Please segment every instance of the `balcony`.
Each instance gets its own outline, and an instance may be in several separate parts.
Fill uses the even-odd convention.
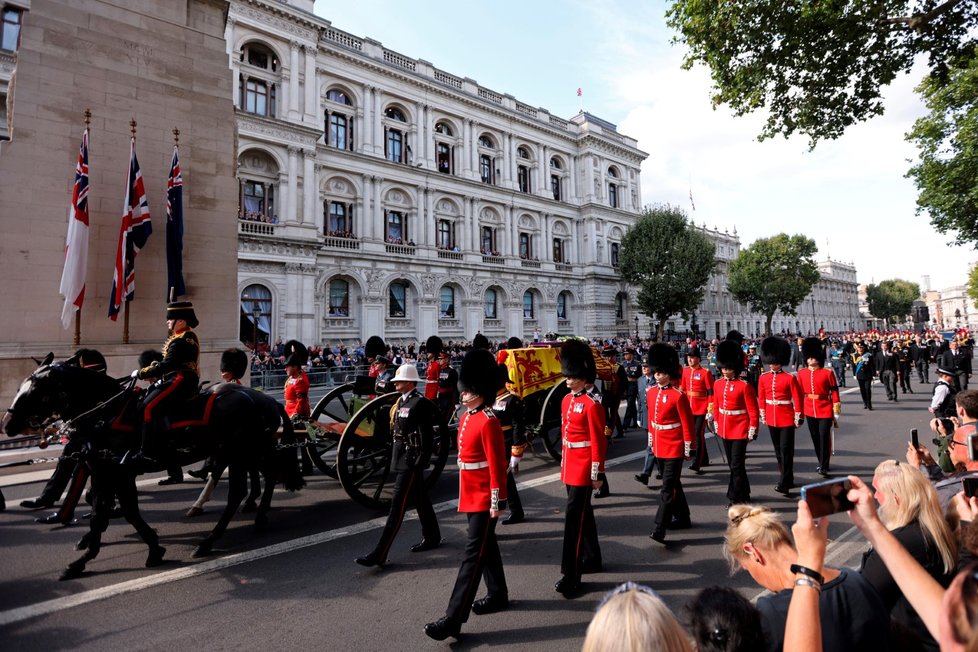
[[[275,224],[260,221],[244,220],[242,219],[238,221],[239,227],[239,234],[266,236],[273,236],[275,233]]]
[[[400,255],[415,256],[416,246],[407,245],[386,244],[385,246],[387,254],[388,253]]]
[[[330,237],[328,236],[324,238],[323,247],[337,249],[356,250],[360,250],[360,240],[352,238]]]
[[[496,265],[504,265],[506,260],[502,257],[482,254],[482,259],[483,263],[491,264]]]
[[[540,269],[541,267],[541,262],[534,260],[527,260],[523,259],[525,260],[521,260],[521,265],[523,268]]]
[[[463,253],[449,250],[439,249],[437,252],[438,258],[459,261],[463,260]]]
[[[559,272],[573,272],[573,265],[566,263],[555,263],[555,270]]]

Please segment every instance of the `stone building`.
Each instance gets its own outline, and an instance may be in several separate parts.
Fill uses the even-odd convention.
[[[640,164],[647,155],[612,124],[583,112],[568,121],[427,62],[390,50],[374,39],[348,34],[312,13],[312,0],[232,0],[226,34],[238,134],[238,286],[241,341],[297,338],[308,343],[360,340],[377,333],[392,341],[421,339],[436,332],[446,339],[469,339],[479,332],[496,339],[550,332],[608,337],[633,315],[616,268],[620,241],[640,210]]]

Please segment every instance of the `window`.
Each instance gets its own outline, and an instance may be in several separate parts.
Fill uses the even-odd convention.
[[[483,135],[479,137],[478,142],[479,146],[490,149],[494,149],[495,145],[492,139],[487,135]]]
[[[272,311],[272,294],[267,287],[257,284],[252,284],[245,288],[240,297],[239,312],[239,340],[252,350],[258,350],[266,348],[269,342],[270,322]],[[254,315],[257,311],[259,316],[256,322]]]
[[[521,146],[517,150],[517,156],[522,159],[529,160],[530,156],[528,151],[525,147]]]
[[[550,162],[550,166],[552,169],[556,169],[558,170],[562,169],[562,165],[560,161],[560,160],[555,157],[553,158],[552,158]]]
[[[339,279],[330,280],[329,287],[329,315],[339,317],[349,317],[349,282]]]
[[[0,49],[11,51],[16,51],[18,48],[22,11],[14,8],[4,8],[2,16],[2,37],[0,37]]]
[[[340,149],[347,149],[347,118],[340,114],[334,113],[329,116],[329,123],[328,134],[329,140],[327,144]]]
[[[400,122],[406,122],[405,114],[399,108],[395,107],[388,107],[385,112],[385,116],[389,119],[394,120]]]
[[[554,200],[559,201],[561,198],[561,178],[557,175],[551,175],[551,187],[553,198]]]
[[[386,148],[386,156],[389,161],[397,163],[404,163],[405,161],[403,154],[403,135],[401,131],[396,129],[388,129],[387,133]]]
[[[454,289],[448,286],[443,286],[440,291],[440,318],[455,318],[455,293]]]
[[[278,61],[273,52],[265,46],[258,43],[250,43],[243,48],[242,53],[239,60],[246,63],[251,66],[273,72],[277,72],[278,68]]]
[[[259,182],[246,180],[241,183],[239,217],[246,219],[257,219],[265,221],[273,221],[274,209],[274,185]]]
[[[532,320],[534,317],[534,299],[533,295],[530,291],[526,291],[523,296],[523,316],[525,320]]]
[[[244,108],[246,112],[264,116],[269,115],[269,89],[268,84],[264,81],[253,79],[247,79],[245,89],[245,97]]]
[[[611,262],[612,266],[616,268],[619,266],[620,243],[611,243],[610,248]]]
[[[620,320],[624,319],[625,299],[625,295],[621,293],[616,295],[615,302],[615,315],[616,319]]]
[[[336,201],[328,201],[324,203],[325,207],[328,212],[325,221],[325,235],[335,237],[353,237],[353,206]]]
[[[454,135],[453,131],[449,125],[443,122],[439,122],[435,127],[435,132],[450,137]]]
[[[404,244],[408,242],[407,237],[406,222],[402,213],[395,211],[388,211],[386,218],[386,231],[385,233],[386,241],[391,244]]]
[[[518,188],[520,192],[526,193],[530,193],[530,176],[529,167],[520,164],[517,169],[517,174]]]
[[[566,293],[562,293],[558,294],[557,301],[557,316],[558,320],[567,320],[567,297]]]
[[[406,307],[407,287],[405,283],[399,281],[391,284],[389,288],[389,317],[396,318],[401,318],[406,317]]]
[[[486,290],[484,297],[484,316],[488,319],[497,319],[497,294],[495,290],[490,288]]]
[[[494,184],[494,178],[492,166],[492,160],[490,156],[483,154],[479,157],[480,165],[480,173],[482,182],[490,185]]]
[[[343,91],[336,89],[330,89],[326,95],[326,99],[343,105],[352,106],[352,101]]]
[[[451,155],[452,148],[446,143],[437,143],[436,150],[436,161],[438,172],[446,174],[451,174],[454,172],[453,167],[453,158]]]
[[[532,241],[532,235],[522,232],[519,235],[519,254],[521,259],[529,260],[533,258]]]
[[[453,223],[448,220],[438,220],[437,227],[437,240],[436,245],[439,249],[448,250],[452,250],[454,247],[454,232]]]
[[[495,248],[494,230],[490,227],[482,227],[481,234],[481,250],[484,255],[499,255]]]
[[[613,208],[619,208],[618,190],[617,186],[613,183],[609,183],[608,192],[609,206]]]
[[[566,263],[565,259],[564,244],[563,240],[559,238],[555,238],[553,241],[553,259],[555,263]]]

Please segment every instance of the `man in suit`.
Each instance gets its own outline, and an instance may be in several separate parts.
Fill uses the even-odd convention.
[[[879,372],[880,380],[884,387],[887,395],[887,400],[898,402],[898,382],[900,374],[899,363],[899,358],[890,348],[890,343],[885,340],[881,342],[880,349],[876,356],[876,365]]]

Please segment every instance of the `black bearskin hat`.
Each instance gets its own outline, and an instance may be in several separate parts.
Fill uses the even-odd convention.
[[[296,366],[300,367],[305,365],[308,360],[308,351],[302,343],[296,340],[290,340],[284,344],[285,366]]]
[[[376,335],[374,335],[369,337],[365,344],[364,351],[365,358],[374,358],[380,355],[384,355],[387,351],[387,346],[382,338]]]
[[[818,361],[820,365],[824,365],[825,361],[825,351],[820,339],[813,337],[808,337],[803,340],[801,347],[802,359],[807,363],[808,358],[814,358]]]
[[[596,368],[591,350],[586,342],[575,339],[564,341],[560,348],[561,372],[565,377],[583,379],[591,383],[596,376]]]
[[[427,353],[436,356],[441,353],[444,347],[441,338],[436,335],[431,335],[426,341],[425,349]]]
[[[744,353],[740,345],[735,340],[729,339],[725,339],[718,344],[716,354],[716,364],[718,368],[732,369],[736,376],[740,374],[744,367]]]
[[[246,353],[240,349],[236,348],[232,348],[224,351],[221,356],[220,363],[220,371],[230,373],[235,379],[239,379],[243,377],[247,369],[248,363],[248,357]]]
[[[500,386],[500,377],[497,364],[493,355],[486,349],[472,349],[464,356],[459,374],[458,388],[462,391],[466,391],[482,396],[487,403],[493,401]]]
[[[140,369],[143,369],[150,366],[155,362],[162,362],[163,358],[163,354],[159,350],[149,349],[150,350],[145,350],[139,354],[137,363]],[[80,357],[79,362],[80,366],[87,366],[87,363],[83,362]]]
[[[523,348],[523,342],[521,338],[515,336],[511,336],[507,341],[506,345],[506,349],[516,349]]]
[[[772,336],[764,339],[760,346],[760,357],[762,362],[767,365],[773,364],[788,365],[790,361],[791,351],[791,346],[783,337]]]
[[[647,357],[648,366],[653,373],[659,372],[666,373],[672,378],[679,377],[681,374],[680,363],[678,353],[674,347],[664,343],[654,343],[650,348]]]
[[[742,346],[744,342],[744,335],[735,329],[729,331],[724,339],[733,341],[737,342],[737,344]]]
[[[687,357],[693,357],[702,358],[701,348],[693,346],[686,353]]]
[[[105,358],[98,350],[83,348],[76,351],[73,357],[79,367],[91,369],[102,372],[107,372],[107,364]],[[158,352],[153,352],[158,354],[162,360],[162,354]],[[140,365],[141,368],[149,364],[145,365]]]
[[[472,348],[477,349],[490,349],[490,344],[488,339],[485,335],[481,333],[477,333],[474,337],[472,341]]]

